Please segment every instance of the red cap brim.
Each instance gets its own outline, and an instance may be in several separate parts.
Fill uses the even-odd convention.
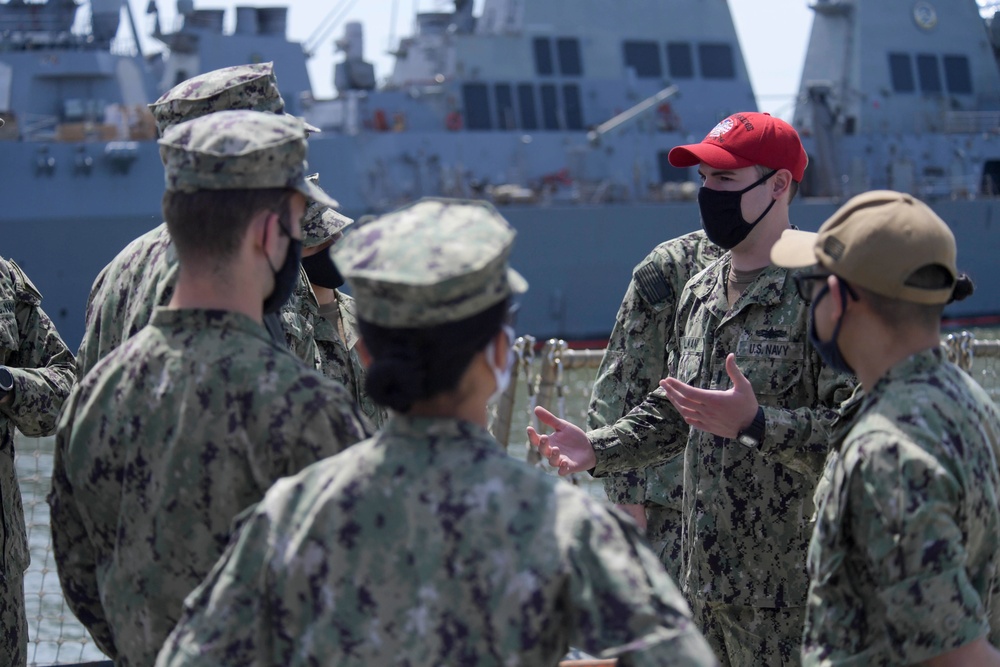
[[[754,166],[755,162],[735,155],[720,146],[709,143],[694,144],[674,147],[668,154],[668,162],[675,167],[690,167],[702,163],[716,169],[739,169]]]

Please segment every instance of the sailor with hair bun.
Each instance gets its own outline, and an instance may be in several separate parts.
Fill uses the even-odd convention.
[[[514,300],[528,285],[507,263],[516,232],[488,203],[427,199],[363,224],[340,243],[333,257],[355,295],[362,341],[371,357],[366,388],[373,399],[391,409],[389,419],[378,435],[275,485],[254,509],[242,517],[241,529],[202,586],[186,600],[186,610],[158,657],[157,667],[208,665],[556,665],[571,646],[629,665],[717,665],[677,589],[631,521],[583,491],[508,455],[487,431],[487,405],[510,381],[514,333],[507,317]]]
[[[1000,665],[1000,504],[1000,410],[975,380],[946,359],[940,346],[940,321],[945,304],[972,294],[972,281],[957,270],[955,239],[947,224],[925,204],[906,193],[873,191],[852,198],[821,226],[818,234],[790,230],[772,247],[772,261],[781,266],[800,269],[797,279],[803,297],[812,301],[810,341],[831,366],[856,371],[865,394],[852,425],[841,443],[823,496],[808,556],[810,584],[802,654],[804,665]]]

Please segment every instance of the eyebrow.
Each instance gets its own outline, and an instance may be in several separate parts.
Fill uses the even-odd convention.
[[[710,169],[709,175],[713,176],[732,175],[736,172],[732,170],[722,169]],[[703,169],[699,168],[698,172],[701,177],[706,177],[706,173]]]

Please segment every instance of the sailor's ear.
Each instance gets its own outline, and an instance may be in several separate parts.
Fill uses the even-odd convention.
[[[793,181],[791,172],[786,169],[779,169],[774,176],[772,180],[772,195],[776,200],[787,193]]]

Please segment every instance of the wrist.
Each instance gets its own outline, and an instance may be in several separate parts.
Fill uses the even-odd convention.
[[[758,406],[758,409],[751,423],[739,432],[736,439],[739,443],[749,448],[759,448],[760,445],[764,438],[766,426],[766,419],[762,407]]]

